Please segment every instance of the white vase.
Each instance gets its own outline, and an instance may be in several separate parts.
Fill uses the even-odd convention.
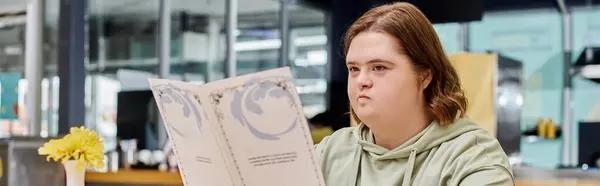
[[[85,168],[77,169],[77,161],[75,160],[69,160],[63,163],[66,175],[66,186],[85,186]]]

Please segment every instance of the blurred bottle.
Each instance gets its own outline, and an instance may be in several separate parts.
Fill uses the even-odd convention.
[[[546,126],[545,120],[544,118],[540,118],[538,121],[537,128],[537,133],[538,137],[543,138],[547,137],[546,136],[546,128],[545,124]]]
[[[168,159],[167,158],[168,167],[170,168],[168,168],[170,172],[177,172],[178,170],[178,160],[176,156],[172,153],[167,157]]]
[[[121,140],[119,141],[121,149],[122,156],[121,161],[122,159],[123,168],[126,169],[131,169],[132,165],[135,165],[137,162],[136,154],[137,152],[137,140],[135,139],[129,139],[127,140]]]
[[[105,164],[107,172],[114,172],[114,173],[118,172],[119,166],[119,153],[116,151],[109,151],[106,156],[105,154],[107,164]]]
[[[551,119],[547,122],[546,127],[546,133],[547,133],[546,137],[549,139],[555,139],[556,137],[556,126],[553,120]]]

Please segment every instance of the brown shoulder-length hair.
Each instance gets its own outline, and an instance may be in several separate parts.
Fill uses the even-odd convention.
[[[467,100],[461,87],[459,77],[456,71],[451,64],[443,49],[442,45],[431,23],[421,11],[416,7],[408,3],[399,2],[385,5],[374,8],[367,12],[352,24],[346,34],[344,44],[344,52],[347,53],[351,42],[359,33],[372,31],[389,34],[396,38],[403,48],[408,56],[412,59],[413,65],[417,71],[430,70],[432,77],[431,81],[424,91],[425,97],[427,114],[433,118],[436,122],[442,125],[451,124],[459,113],[462,118],[467,111]],[[362,123],[351,108],[351,117],[358,123]]]

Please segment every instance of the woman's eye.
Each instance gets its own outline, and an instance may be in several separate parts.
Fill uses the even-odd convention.
[[[351,72],[357,71],[360,70],[356,67],[348,67],[348,71]]]
[[[377,65],[373,67],[373,70],[378,71],[380,71],[386,69],[386,67],[379,65]]]

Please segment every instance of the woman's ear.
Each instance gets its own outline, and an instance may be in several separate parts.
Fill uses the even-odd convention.
[[[421,72],[421,76],[420,80],[421,90],[425,90],[431,82],[433,77],[431,76],[433,76],[430,69],[428,69]]]

